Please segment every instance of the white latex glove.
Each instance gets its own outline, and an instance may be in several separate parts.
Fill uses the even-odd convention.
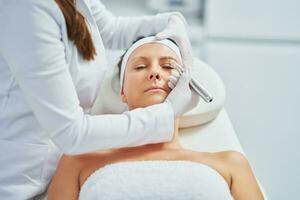
[[[184,17],[181,13],[177,12],[173,12],[169,18],[168,23],[166,27],[163,31],[156,34],[156,39],[160,40],[164,39],[169,38],[175,41],[179,48],[181,53],[183,64],[183,66],[193,66],[193,60],[191,44],[188,36],[187,29],[187,24]]]
[[[176,71],[175,70],[169,78],[169,80],[168,85],[170,89],[174,89],[177,84],[178,81],[180,77],[180,74]]]
[[[176,83],[173,83],[170,78],[170,81],[168,82],[169,88],[171,84],[175,85],[165,101],[171,105],[175,114],[175,118],[182,115],[193,108],[198,105],[199,100],[199,96],[192,90],[191,89],[189,85],[190,79],[191,81],[190,69],[187,69],[180,75],[179,80],[175,78]]]

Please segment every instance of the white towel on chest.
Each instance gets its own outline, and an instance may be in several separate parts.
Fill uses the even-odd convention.
[[[188,161],[128,161],[107,165],[104,167],[99,169],[90,176],[83,185],[80,192],[79,200],[98,200],[102,199],[113,200],[170,200],[232,200],[232,197],[226,181],[217,171],[210,167],[200,163]]]

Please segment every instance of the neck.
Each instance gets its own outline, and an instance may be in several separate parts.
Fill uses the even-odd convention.
[[[179,140],[178,131],[179,133],[179,120],[178,118],[175,120],[174,127],[173,137],[171,141],[159,143],[154,144],[150,144],[144,145],[145,148],[150,147],[148,148],[155,149],[162,149],[160,150],[167,149],[181,149],[183,148],[180,143]]]

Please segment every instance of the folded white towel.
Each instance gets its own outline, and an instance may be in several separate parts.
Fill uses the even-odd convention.
[[[98,200],[102,199],[113,200],[148,200],[152,199],[169,200],[232,200],[232,197],[226,181],[217,171],[210,167],[200,163],[189,161],[129,161],[106,165],[105,167],[99,169],[90,176],[83,185],[80,192],[79,200]]]

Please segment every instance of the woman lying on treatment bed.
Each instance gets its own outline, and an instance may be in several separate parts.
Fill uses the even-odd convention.
[[[233,151],[227,151],[212,153],[191,151],[182,147],[178,139],[178,125],[179,119],[175,119],[174,139],[169,142],[154,144],[95,152],[74,156],[68,156],[64,155],[61,159],[48,191],[48,200],[59,199],[124,199],[171,199],[228,200],[226,199],[259,200],[264,198],[260,189],[247,159],[240,153]],[[168,81],[174,70],[169,61],[173,59],[181,63],[180,53],[176,45],[170,40],[155,41],[150,37],[138,40],[128,56],[124,56],[119,64],[121,72],[121,93],[122,99],[128,106],[129,110],[159,103],[164,101],[171,89],[168,86]]]

